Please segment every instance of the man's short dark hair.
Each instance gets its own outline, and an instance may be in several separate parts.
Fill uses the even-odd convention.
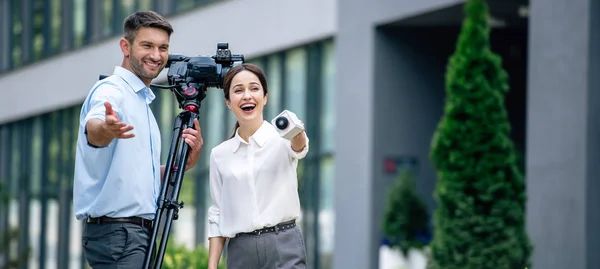
[[[124,24],[124,37],[132,44],[138,31],[141,27],[145,27],[156,28],[166,31],[169,37],[173,33],[173,29],[170,23],[161,15],[156,12],[152,11],[139,11],[130,15],[125,19]]]

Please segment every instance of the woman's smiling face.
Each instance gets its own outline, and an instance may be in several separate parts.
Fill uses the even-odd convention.
[[[229,91],[229,100],[226,100],[226,104],[234,113],[238,121],[241,123],[263,120],[263,110],[267,100],[267,96],[259,79],[254,73],[247,70],[242,70],[233,77]]]

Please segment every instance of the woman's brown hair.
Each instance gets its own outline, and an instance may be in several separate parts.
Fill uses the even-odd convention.
[[[239,73],[245,70],[251,72],[258,77],[263,89],[264,96],[266,96],[268,92],[268,87],[266,77],[261,69],[257,65],[249,63],[242,63],[244,64],[237,65],[233,67],[229,70],[224,78],[223,87],[224,94],[224,98],[228,101],[230,101],[230,89],[233,78]],[[236,132],[239,127],[239,122],[236,121],[233,131],[232,135],[229,137],[230,139],[234,137]]]

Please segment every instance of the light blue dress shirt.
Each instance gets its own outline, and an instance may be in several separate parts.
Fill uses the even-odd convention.
[[[97,82],[91,89],[82,106],[80,118],[76,151],[73,196],[75,218],[80,220],[89,217],[105,216],[110,217],[142,217],[148,219],[154,219],[157,207],[156,203],[160,188],[160,169],[161,139],[159,129],[155,118],[149,106],[155,97],[151,89],[147,88],[140,79],[127,69],[117,66],[111,76]],[[105,120],[105,101],[109,101],[121,121],[135,128],[131,131],[136,136],[128,139],[114,139],[107,147],[96,147],[88,143],[86,136],[85,127],[88,120],[95,118]]]

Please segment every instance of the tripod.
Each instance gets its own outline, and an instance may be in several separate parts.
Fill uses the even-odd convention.
[[[200,98],[197,97],[199,92],[193,85],[188,85],[181,93],[173,91],[180,97],[186,101],[181,105],[184,109],[175,119],[169,152],[162,181],[161,191],[157,201],[157,210],[147,255],[144,264],[143,268],[148,269],[152,266],[157,269],[161,268],[173,220],[178,220],[179,209],[183,207],[184,203],[178,201],[183,178],[185,173],[186,163],[189,151],[189,145],[181,138],[183,130],[194,127],[194,119],[198,118],[198,111],[200,106],[200,102],[205,96],[204,91],[200,91]],[[160,232],[160,244],[158,244],[158,252],[153,262],[157,238]],[[163,226],[160,225],[163,218],[166,218]],[[172,186],[173,189],[170,195],[167,194]]]

